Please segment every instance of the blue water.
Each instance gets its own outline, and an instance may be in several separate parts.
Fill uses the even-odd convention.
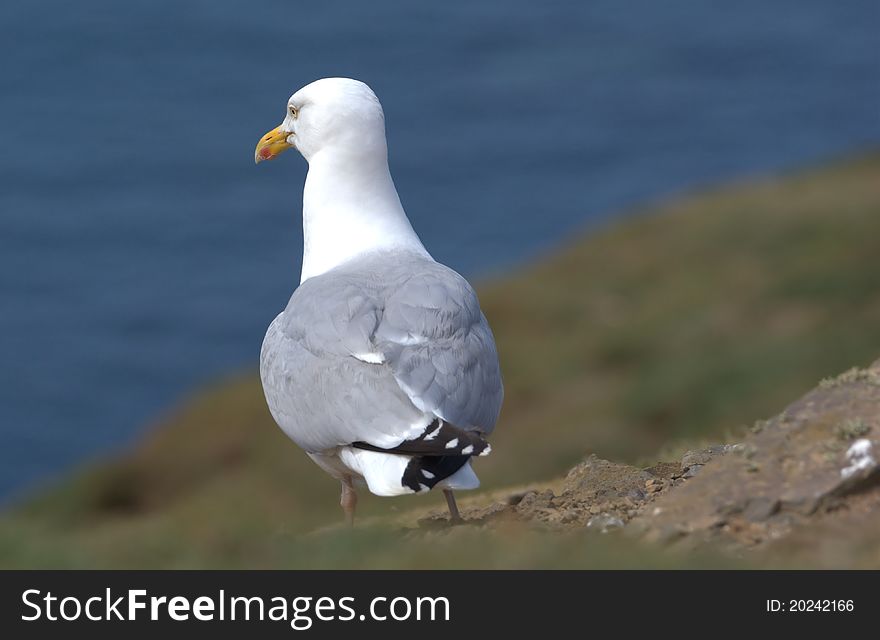
[[[259,136],[281,120],[287,96],[306,82],[327,75],[351,75],[371,84],[385,104],[393,174],[414,225],[436,257],[470,276],[500,271],[561,243],[568,234],[632,204],[697,185],[809,163],[880,143],[880,4],[875,0],[836,2],[809,0],[535,2],[530,0],[453,3],[362,2],[96,1],[81,3],[39,0],[0,5],[0,294],[0,496],[9,496],[84,459],[129,443],[157,414],[198,385],[230,371],[254,366],[265,327],[297,283],[302,241],[297,209],[306,165],[296,154],[254,168],[252,151]]]

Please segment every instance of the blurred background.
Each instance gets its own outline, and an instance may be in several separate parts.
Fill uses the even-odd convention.
[[[522,2],[497,0],[426,6],[381,0],[304,3],[37,1],[0,6],[2,73],[0,176],[0,502],[50,518],[37,524],[9,514],[0,536],[9,556],[71,565],[97,555],[59,532],[86,517],[88,538],[160,546],[117,561],[196,566],[252,559],[242,532],[221,519],[230,510],[255,509],[246,531],[295,531],[336,519],[335,486],[271,425],[254,373],[264,330],[298,283],[301,255],[300,198],[307,165],[295,154],[255,169],[252,154],[257,138],[282,120],[287,96],[315,78],[340,75],[367,81],[385,105],[392,173],[410,218],[433,255],[475,281],[499,341],[508,394],[495,452],[481,474],[490,487],[553,478],[590,451],[635,461],[682,442],[711,438],[775,410],[818,378],[880,356],[878,302],[876,148],[880,140],[880,8],[875,0],[815,0]],[[197,540],[203,556],[158,541],[167,526],[179,540]],[[546,432],[546,442],[530,453],[527,434]],[[365,509],[381,514],[393,503],[372,499]],[[34,527],[52,539],[33,549]]]

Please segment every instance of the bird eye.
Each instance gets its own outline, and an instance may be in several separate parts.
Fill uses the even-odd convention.
[[[298,114],[298,109],[293,105],[289,105],[288,109],[290,114],[292,118],[297,118]]]

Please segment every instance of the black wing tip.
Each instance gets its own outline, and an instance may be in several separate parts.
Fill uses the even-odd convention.
[[[480,432],[465,430],[450,424],[438,418],[428,424],[418,437],[404,441],[392,448],[383,448],[363,442],[354,442],[352,446],[363,449],[396,454],[420,456],[448,457],[453,456],[487,456],[491,451],[491,447]]]
[[[446,479],[461,469],[471,457],[466,455],[459,456],[431,456],[413,457],[407,465],[401,478],[401,485],[417,493],[433,489],[437,484]]]

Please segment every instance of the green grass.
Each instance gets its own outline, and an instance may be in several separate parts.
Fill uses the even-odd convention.
[[[478,471],[487,489],[550,480],[590,453],[627,461],[652,460],[685,444],[718,440],[782,408],[821,379],[880,356],[880,155],[832,167],[705,192],[635,212],[624,222],[584,237],[544,260],[480,287],[480,299],[497,336],[506,386],[506,402],[493,443],[494,455],[479,461]],[[666,566],[670,563],[717,563],[639,552],[613,541],[587,543],[584,537],[515,531],[506,536],[467,531],[468,544],[440,554],[417,540],[371,530],[320,537],[301,534],[339,519],[338,487],[273,426],[256,375],[248,374],[204,390],[169,417],[130,453],[83,469],[0,517],[0,566],[80,567],[611,566]],[[365,516],[399,515],[401,511],[440,504],[440,498],[433,495],[392,500],[364,496],[360,505]]]

